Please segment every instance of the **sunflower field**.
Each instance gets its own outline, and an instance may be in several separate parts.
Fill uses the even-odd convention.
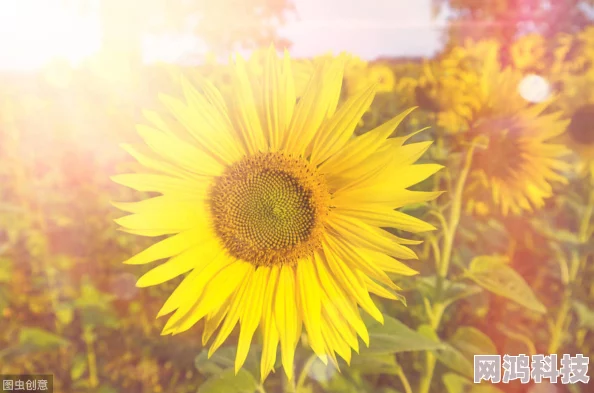
[[[335,52],[306,58],[293,56],[289,44],[276,38],[267,24],[245,54],[223,58],[214,53],[197,64],[86,61],[77,67],[57,58],[35,70],[0,70],[0,375],[52,375],[55,393],[499,393],[593,393],[588,380],[545,380],[476,381],[476,355],[556,355],[561,370],[563,355],[594,357],[594,24],[568,30],[517,34],[510,38],[494,34],[463,37],[451,31],[438,54],[423,58],[385,57],[367,61],[356,54]],[[213,45],[239,37],[212,36]]]

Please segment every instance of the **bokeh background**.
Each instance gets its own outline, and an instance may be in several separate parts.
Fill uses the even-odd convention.
[[[594,0],[377,0],[373,1],[343,0],[1,0],[0,5],[0,373],[53,373],[57,392],[141,393],[156,392],[382,392],[475,392],[592,392],[587,385],[519,384],[485,386],[472,384],[472,354],[594,354],[594,249],[592,212],[594,207]],[[227,56],[240,51],[257,71],[263,62],[262,50],[272,43],[293,55],[297,86],[305,81],[317,60],[344,50],[354,55],[344,76],[345,97],[372,80],[378,83],[379,94],[356,131],[361,134],[411,106],[419,106],[400,128],[398,136],[431,125],[419,138],[436,141],[425,160],[443,163],[448,169],[423,187],[447,190],[459,176],[468,144],[463,132],[483,115],[473,106],[479,94],[476,85],[487,61],[496,61],[520,76],[514,93],[530,105],[550,100],[550,107],[561,112],[569,127],[561,142],[573,152],[567,159],[572,168],[561,173],[568,183],[556,186],[542,209],[506,216],[467,181],[447,277],[444,315],[434,327],[426,306],[433,301],[436,267],[444,233],[421,236],[419,276],[401,281],[408,304],[381,303],[386,314],[444,347],[439,350],[421,343],[404,348],[395,325],[370,328],[372,339],[382,343],[338,371],[312,361],[306,347],[297,350],[297,372],[304,380],[292,387],[279,371],[262,385],[257,380],[257,344],[252,351],[244,371],[237,378],[226,370],[234,364],[232,342],[208,361],[200,343],[200,325],[180,336],[160,337],[163,321],[154,317],[177,282],[152,288],[136,289],[139,267],[120,264],[151,241],[120,232],[112,220],[119,216],[109,201],[132,199],[133,194],[112,182],[109,176],[136,168],[118,144],[137,141],[134,125],[142,120],[142,109],[160,109],[157,94],[178,92],[174,69],[179,68],[190,77],[198,73],[212,78],[223,91],[228,81]],[[409,212],[443,227],[450,225],[451,200],[445,195],[432,204],[412,207]],[[467,273],[486,256],[504,261],[486,279]],[[505,163],[512,159],[504,151],[485,148],[475,166],[490,161]],[[428,353],[422,349],[432,349],[434,367],[428,376]]]

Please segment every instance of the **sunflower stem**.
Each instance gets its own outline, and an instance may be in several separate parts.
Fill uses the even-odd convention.
[[[87,357],[89,373],[88,380],[90,387],[94,388],[98,386],[99,380],[98,382],[97,367],[96,354],[94,348],[94,339],[93,328],[90,326],[86,326],[83,335],[83,339],[86,345],[87,351]]]
[[[445,306],[442,301],[444,281],[447,276],[452,255],[453,246],[457,229],[460,221],[464,187],[471,168],[474,151],[477,145],[477,140],[474,140],[467,153],[463,167],[459,175],[451,200],[451,207],[447,225],[443,230],[443,237],[442,250],[439,260],[436,279],[435,299],[429,314],[431,326],[435,332],[437,332],[445,310]],[[431,352],[426,352],[425,359],[425,368],[420,380],[418,391],[420,393],[428,393],[430,389],[436,363],[436,356]]]
[[[306,379],[307,376],[313,364],[317,358],[317,355],[313,354],[315,355],[310,356],[309,358],[304,365],[298,378],[297,384],[295,390],[297,393],[301,392],[301,391],[304,386]]]
[[[405,392],[406,393],[412,393],[412,389],[407,377],[406,376],[400,364],[397,364],[397,367],[396,374],[400,380],[402,385]]]
[[[572,298],[572,287],[582,267],[585,263],[587,257],[579,254],[577,250],[572,250],[570,262],[569,271],[564,273],[562,268],[562,277],[566,277],[563,283],[565,284],[562,303],[560,307],[551,332],[551,337],[548,348],[548,353],[557,353],[563,343],[563,336],[571,308]],[[591,220],[594,213],[594,189],[589,192],[587,205],[584,213],[581,218],[579,227],[578,238],[581,244],[585,244],[588,240]],[[567,265],[565,262],[565,268],[567,271]]]

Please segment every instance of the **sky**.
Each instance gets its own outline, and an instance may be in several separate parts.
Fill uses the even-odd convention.
[[[441,30],[444,24],[441,19],[431,20],[431,0],[294,0],[299,20],[292,21],[280,29],[280,35],[293,41],[292,54],[299,57],[305,57],[319,54],[329,51],[348,51],[367,59],[385,56],[430,56],[440,49]]]
[[[293,0],[297,13],[296,17],[291,17],[287,24],[280,28],[280,35],[293,41],[292,56],[297,57],[308,57],[330,52],[347,51],[366,59],[388,56],[431,56],[440,48],[440,30],[445,23],[431,19],[431,0]],[[85,16],[57,7],[55,1],[45,0],[0,0],[0,69],[33,69],[42,67],[56,57],[67,58],[74,66],[99,50],[101,41],[100,25],[97,13]],[[172,61],[197,57],[188,52],[204,50],[204,46],[190,35],[166,37],[146,37],[144,44],[145,59],[149,62],[160,61]]]

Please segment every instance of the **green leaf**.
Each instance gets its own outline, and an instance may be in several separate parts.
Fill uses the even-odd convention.
[[[460,282],[454,282],[444,278],[443,283],[444,289],[442,301],[446,307],[459,300],[483,292],[482,288],[476,285]],[[416,278],[417,288],[422,295],[427,298],[433,303],[435,296],[434,297],[435,292],[436,276],[424,276]]]
[[[536,349],[535,345],[532,340],[531,333],[524,333],[513,330],[507,327],[503,324],[498,324],[496,328],[506,336],[514,340],[521,342],[526,346],[527,350],[530,355],[536,354]]]
[[[531,223],[534,230],[542,235],[547,238],[552,240],[556,242],[561,242],[573,245],[578,245],[582,243],[579,238],[578,233],[573,233],[564,229],[560,228],[556,228],[552,226],[548,220],[534,218]]]
[[[436,351],[436,356],[439,361],[444,365],[452,370],[470,378],[473,377],[474,369],[473,362],[469,361],[465,355],[454,347],[446,343],[447,348],[443,350]]]
[[[573,303],[573,307],[575,310],[579,320],[579,328],[585,328],[589,330],[594,330],[594,310],[590,309],[587,305],[579,301],[575,300]]]
[[[443,302],[446,307],[459,300],[478,294],[482,292],[482,288],[478,286],[474,285],[470,285],[466,283],[451,283],[446,285],[446,289],[444,292],[444,298]]]
[[[236,353],[236,349],[230,346],[226,346],[218,349],[209,360],[208,355],[208,350],[203,350],[195,359],[194,363],[197,370],[204,375],[209,375],[221,373],[224,370],[234,366],[234,361]]]
[[[467,327],[463,326],[458,328],[452,337],[448,341],[451,345],[472,359],[473,359],[474,355],[489,354],[497,354],[497,349],[491,338],[479,330],[473,327]]]
[[[399,369],[399,365],[397,364],[393,354],[380,354],[378,355],[357,355],[353,356],[349,368],[353,371],[358,371],[365,375],[375,375],[382,374],[393,375],[397,373]]]
[[[233,367],[225,370],[220,374],[211,376],[203,385],[199,387],[197,393],[251,393],[255,391],[258,385],[256,380],[253,375],[244,369],[240,369],[236,376]]]
[[[24,327],[20,331],[19,338],[18,340],[20,345],[35,350],[48,350],[63,346],[68,345],[69,341],[55,334],[39,328]]]
[[[208,350],[204,350],[195,357],[194,364],[197,370],[204,375],[211,375],[220,373],[229,368],[234,367],[236,354],[236,346],[227,346],[220,348],[208,359]],[[259,373],[259,354],[261,350],[260,345],[252,344],[249,351],[245,362],[243,368],[254,374]]]
[[[397,320],[388,316],[384,316],[384,324],[382,325],[374,320],[367,322],[370,339],[370,346],[361,348],[361,354],[388,354],[411,351],[420,351],[433,350],[441,348],[443,344],[436,342],[409,328]],[[369,320],[369,317],[363,318]]]
[[[433,351],[437,359],[445,366],[469,378],[473,378],[474,369],[473,360],[475,354],[497,354],[496,348],[488,336],[473,327],[460,327],[447,342],[441,344],[443,348]],[[419,333],[435,342],[440,342],[438,335],[431,326],[426,324],[419,327]]]
[[[502,391],[491,384],[475,384],[471,381],[461,376],[454,373],[445,373],[442,378],[443,383],[448,393],[504,393]]]
[[[487,290],[495,294],[509,299],[533,311],[540,313],[546,313],[546,309],[542,303],[538,300],[532,290],[521,276],[507,264],[507,258],[500,256],[480,256],[473,259],[465,275]]]
[[[74,382],[75,381],[82,377],[85,372],[86,372],[87,368],[87,360],[84,356],[79,354],[73,360],[70,372],[71,378]]]
[[[433,328],[428,323],[420,326],[418,330],[420,334],[437,343],[441,343],[441,349],[432,351],[438,360],[447,367],[460,373],[468,376],[472,376],[473,370],[473,364],[468,361],[459,351],[450,345],[442,342]]]
[[[491,339],[486,335],[474,327],[459,327],[447,343],[449,347],[446,351],[438,351],[438,359],[445,365],[465,376],[472,378],[474,373],[474,355],[487,354],[497,354],[497,350]]]

